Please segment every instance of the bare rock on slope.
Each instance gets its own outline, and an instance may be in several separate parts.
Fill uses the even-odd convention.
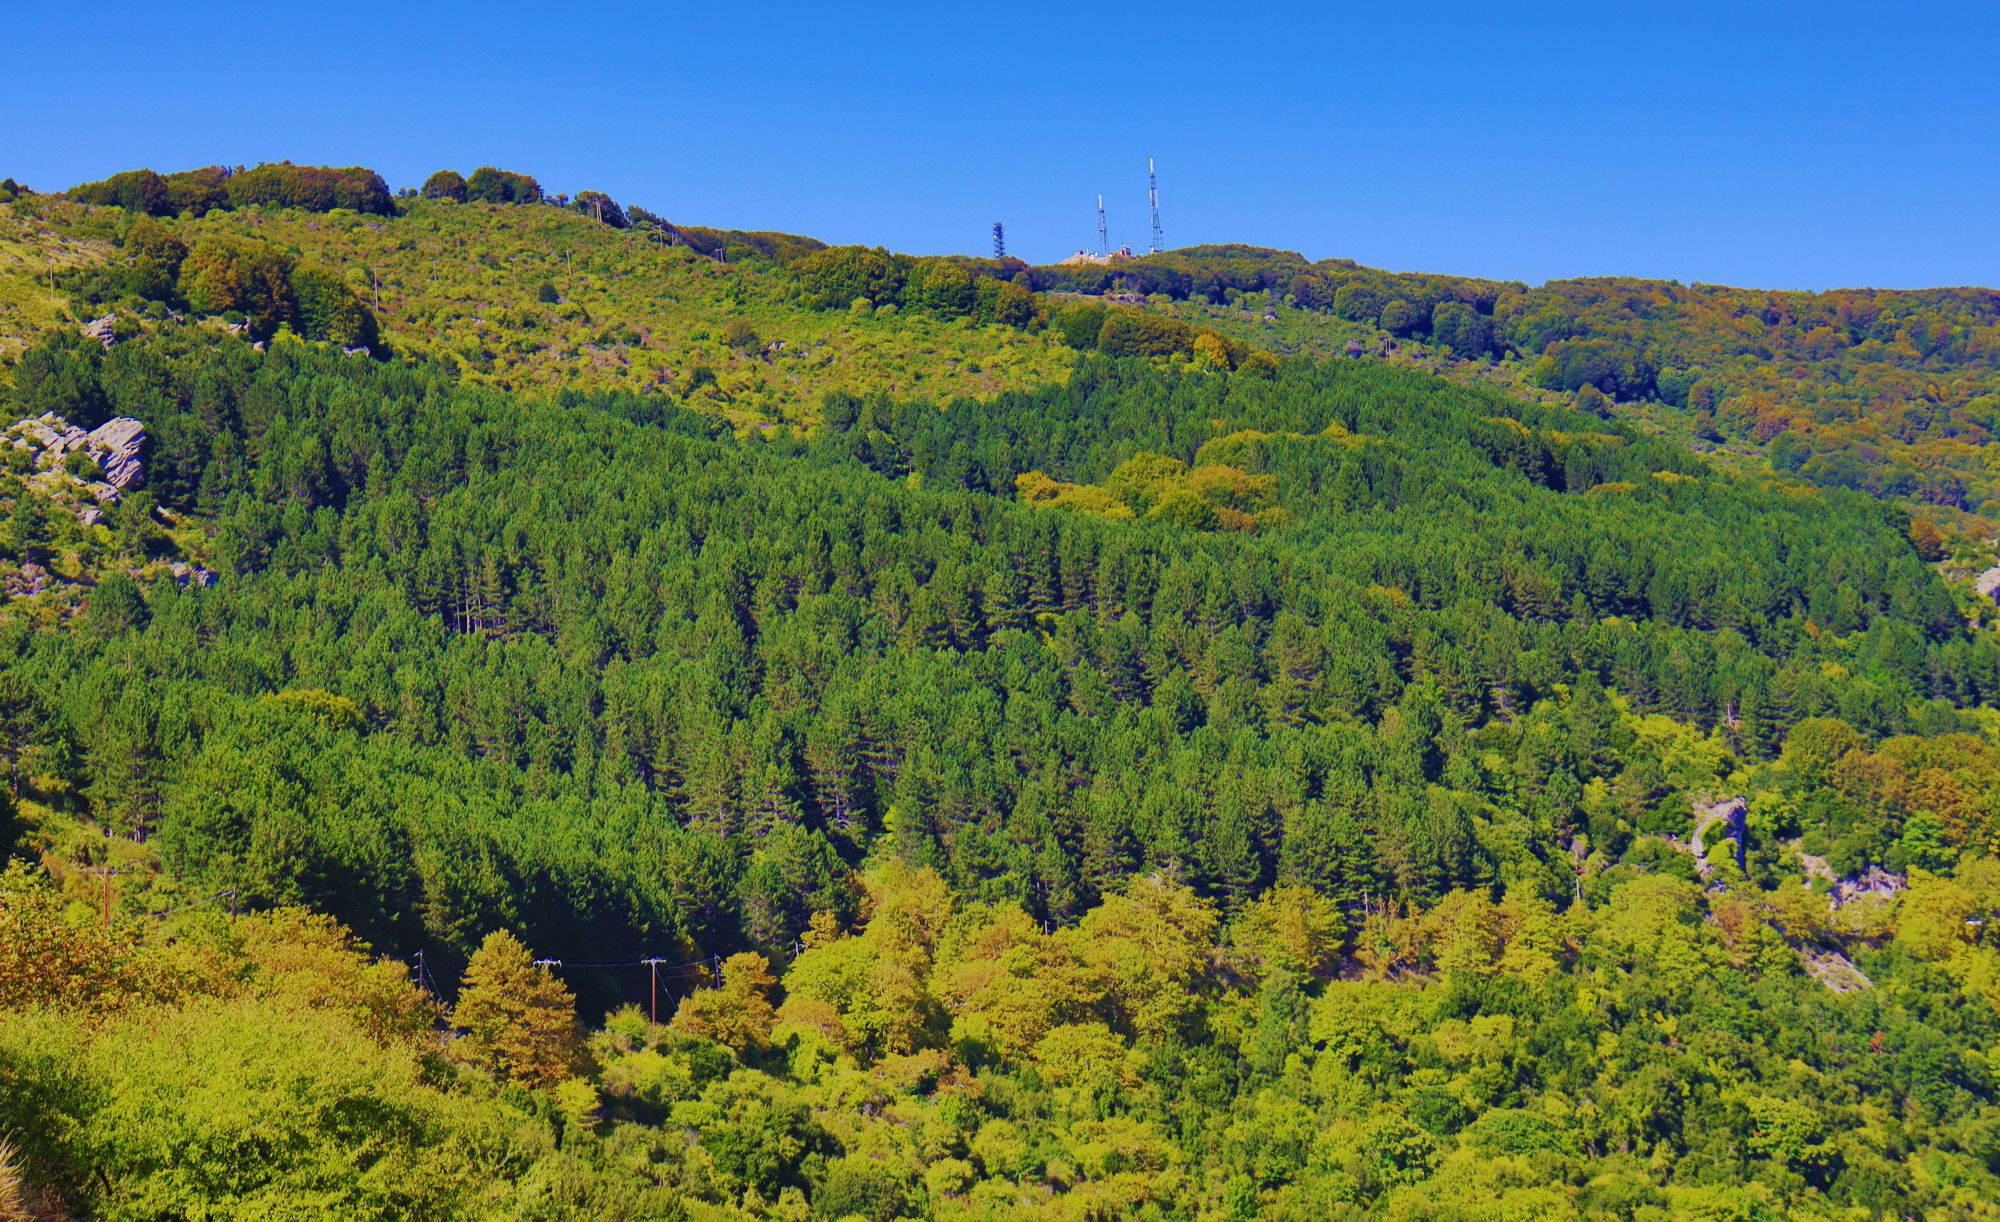
[[[140,483],[144,473],[142,455],[147,436],[144,424],[134,418],[119,417],[105,423],[86,435],[86,450],[96,456],[104,473],[104,482],[122,492]]]

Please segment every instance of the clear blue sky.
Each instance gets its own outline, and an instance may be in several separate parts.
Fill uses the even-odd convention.
[[[375,166],[395,186],[416,185],[433,169],[491,163],[532,173],[552,192],[596,188],[687,223],[783,230],[922,253],[987,250],[992,220],[1007,221],[1010,251],[1039,262],[1094,241],[1094,194],[1105,192],[1113,240],[1145,244],[1145,160],[1158,158],[1167,243],[1247,241],[1386,267],[1521,279],[1620,273],[1768,287],[2000,285],[2000,3],[1475,3],[1259,5],[872,5],[476,4],[305,5],[16,0],[4,20],[7,118],[0,122],[0,173],[49,190],[123,169],[279,160]]]

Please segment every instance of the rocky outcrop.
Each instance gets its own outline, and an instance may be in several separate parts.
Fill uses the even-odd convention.
[[[104,474],[104,482],[121,493],[143,481],[142,451],[147,438],[144,424],[136,419],[121,417],[109,421],[85,435],[86,450],[97,457]]]
[[[2000,602],[2000,565],[1984,571],[1975,579],[1974,588],[1979,595],[1990,600]]]
[[[1906,877],[1882,869],[1878,866],[1871,866],[1857,878],[1839,880],[1833,885],[1831,900],[1836,909],[1861,900],[1891,900],[1907,887]]]
[[[51,412],[39,417],[21,420],[6,429],[0,441],[28,452],[38,473],[29,479],[30,484],[74,514],[84,526],[94,526],[105,518],[101,507],[117,505],[126,491],[144,482],[143,452],[148,437],[143,423],[133,418],[118,417],[86,432]],[[80,454],[90,459],[89,470],[73,460]]]
[[[1808,948],[1800,952],[1801,961],[1808,975],[1835,993],[1850,994],[1874,988],[1873,982],[1842,953]]]
[[[36,466],[44,470],[62,470],[70,454],[84,453],[97,462],[102,480],[86,482],[89,490],[100,503],[115,503],[120,494],[144,481],[143,452],[148,437],[143,422],[121,416],[87,432],[72,425],[52,412],[38,418],[20,420],[6,431],[14,446],[33,452]]]
[[[20,420],[9,430],[15,447],[36,452],[38,466],[48,467],[57,465],[66,454],[81,447],[89,435],[84,430],[73,427],[55,413],[47,413],[38,418]]]
[[[42,566],[32,561],[22,563],[17,574],[11,575],[6,579],[6,594],[11,597],[30,597],[40,594],[49,587],[51,580],[49,572]]]
[[[1740,870],[1745,863],[1747,804],[1741,796],[1710,806],[1695,805],[1695,825],[1689,844],[1689,850],[1694,857],[1698,874],[1706,881],[1713,867],[1707,858],[1706,834],[1719,824],[1725,829],[1725,837],[1733,842],[1733,856]]]
[[[111,348],[115,342],[115,315],[107,315],[90,321],[80,328],[83,335],[99,342],[107,350]]]
[[[181,562],[175,562],[170,565],[169,572],[176,585],[184,589],[190,586],[205,587],[214,585],[218,579],[218,574],[200,565]]]

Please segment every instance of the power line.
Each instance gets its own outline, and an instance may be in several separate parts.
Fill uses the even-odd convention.
[[[225,898],[234,901],[237,893],[235,888],[226,888],[206,897],[166,909],[147,913],[150,918],[160,919],[174,913],[208,905]]]
[[[582,962],[551,958],[535,959],[535,964],[553,969],[578,968],[619,968],[657,965],[657,970],[670,971],[691,968],[709,969],[713,960],[712,956],[687,963],[670,965],[657,958],[645,958],[626,961]]]

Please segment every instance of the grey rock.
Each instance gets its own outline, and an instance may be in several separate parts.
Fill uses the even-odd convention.
[[[143,481],[144,470],[141,456],[147,437],[144,423],[132,418],[118,417],[105,423],[86,435],[86,447],[96,455],[105,475],[105,482],[121,493]]]
[[[218,579],[218,574],[202,566],[178,561],[171,564],[169,570],[172,577],[178,587],[185,588],[189,586],[206,587],[214,585]]]
[[[12,430],[25,439],[31,448],[41,451],[41,463],[46,466],[57,465],[63,455],[74,449],[82,447],[88,435],[53,413],[46,413],[38,418],[19,421]]]
[[[1872,865],[1857,878],[1840,880],[1832,889],[1832,904],[1838,908],[1863,899],[1888,900],[1903,892],[1907,885],[1905,876],[1888,872],[1877,866]]]
[[[22,564],[18,573],[7,580],[7,592],[10,597],[29,597],[39,594],[48,588],[51,580],[50,575],[46,569],[31,560]]]

